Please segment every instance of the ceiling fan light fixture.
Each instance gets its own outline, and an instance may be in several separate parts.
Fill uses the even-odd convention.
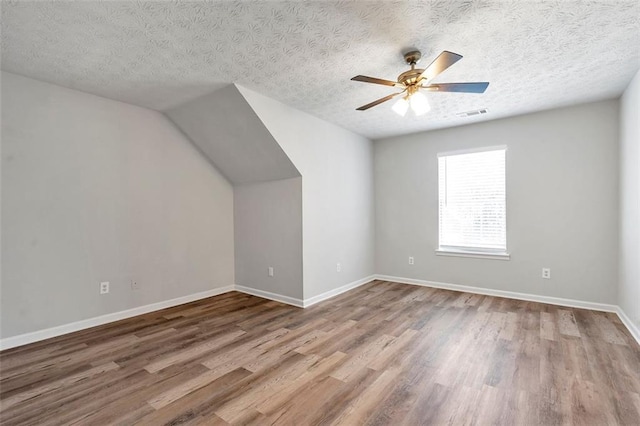
[[[401,116],[405,116],[409,108],[409,103],[405,98],[401,98],[392,106],[392,110]]]
[[[416,92],[411,95],[409,102],[412,109],[416,116],[420,116],[425,114],[430,111],[431,108],[426,97],[421,92]]]

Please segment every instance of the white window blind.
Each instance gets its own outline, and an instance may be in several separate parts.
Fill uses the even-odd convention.
[[[479,152],[442,154],[438,159],[439,185],[439,240],[440,248],[464,249],[493,253],[506,252],[506,208],[505,167],[506,149],[501,147]]]

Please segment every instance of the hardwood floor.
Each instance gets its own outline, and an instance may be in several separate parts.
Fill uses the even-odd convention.
[[[305,310],[235,292],[21,347],[0,353],[0,419],[3,425],[30,424],[149,424],[190,424],[375,425],[462,424],[544,425],[563,424],[590,425],[640,425],[640,348],[614,314],[576,309],[378,281],[373,282]]]

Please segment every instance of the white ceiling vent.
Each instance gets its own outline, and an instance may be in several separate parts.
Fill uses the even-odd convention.
[[[488,113],[488,109],[487,108],[483,108],[483,109],[474,110],[465,112],[462,112],[455,114],[459,117],[468,117],[480,115]]]

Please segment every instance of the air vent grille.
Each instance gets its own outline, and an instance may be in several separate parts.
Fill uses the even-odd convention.
[[[462,112],[455,114],[459,117],[465,118],[484,114],[488,113],[488,109],[487,108],[483,108],[483,109],[474,110],[470,111]]]

